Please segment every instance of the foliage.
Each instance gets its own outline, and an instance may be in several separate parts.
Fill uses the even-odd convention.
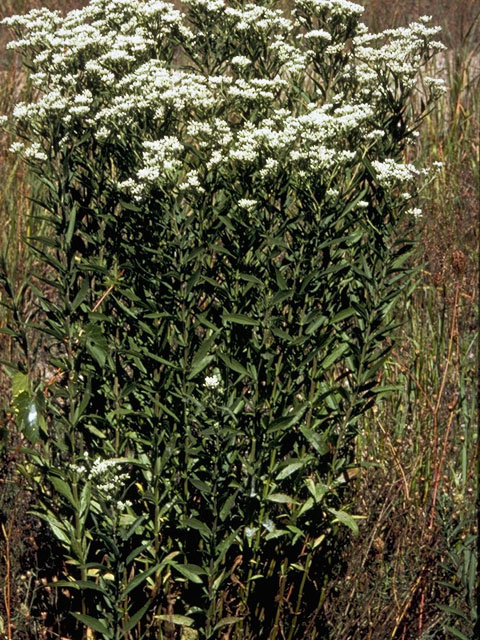
[[[29,284],[45,320],[33,329],[44,337],[48,378],[29,365],[12,374],[16,421],[31,444],[22,472],[42,492],[37,511],[63,546],[68,569],[57,586],[80,592],[75,618],[104,639],[178,637],[179,628],[190,628],[193,637],[277,638],[315,637],[329,573],[334,570],[334,544],[339,524],[358,532],[357,519],[343,502],[344,475],[349,473],[359,419],[389,387],[378,385],[393,325],[390,313],[408,279],[409,242],[399,235],[399,221],[414,222],[415,181],[422,175],[402,157],[442,86],[428,77],[420,100],[416,74],[441,45],[431,41],[437,30],[425,20],[374,36],[359,21],[362,8],[344,0],[299,0],[290,18],[270,6],[208,0],[190,0],[181,13],[164,2],[94,0],[84,9],[65,16],[44,9],[5,21],[18,33],[14,47],[23,53],[38,100],[16,105],[12,124],[19,139],[12,149],[21,152],[44,190],[36,198],[47,231],[28,240],[44,267]],[[24,352],[28,347],[23,319],[10,327]]]

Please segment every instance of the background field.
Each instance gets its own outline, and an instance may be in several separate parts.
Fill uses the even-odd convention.
[[[480,20],[477,0],[436,0],[365,0],[365,20],[375,29],[402,25],[426,13],[444,28],[442,37],[449,50],[435,62],[433,72],[447,80],[448,91],[444,101],[425,119],[416,158],[420,162],[442,161],[445,167],[422,194],[423,215],[418,222],[418,284],[395,313],[401,325],[382,380],[398,388],[363,420],[357,446],[361,469],[350,481],[356,513],[364,516],[358,539],[345,538],[343,564],[330,584],[324,612],[334,640],[474,638],[477,527],[475,505],[477,473],[477,446],[478,233],[480,212]],[[28,512],[31,499],[15,467],[21,443],[9,410],[9,378],[0,375],[0,584],[0,637],[21,639],[54,638],[56,612],[62,595],[44,585],[55,576],[55,557],[49,553],[48,533]],[[28,316],[34,309],[27,283],[30,262],[22,239],[32,232],[28,198],[36,188],[17,159],[7,152],[9,139],[0,137],[0,223],[3,266],[17,283],[17,311]],[[0,112],[5,113],[30,89],[19,60],[5,50],[8,30],[0,28]],[[41,6],[66,10],[86,5],[84,0],[2,0],[0,18]],[[0,336],[0,360],[11,360],[16,351],[7,334]],[[0,328],[9,320],[0,309]]]

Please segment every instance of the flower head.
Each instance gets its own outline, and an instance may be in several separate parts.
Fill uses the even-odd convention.
[[[204,386],[209,389],[215,389],[219,387],[220,383],[220,379],[218,375],[216,374],[211,375],[213,376],[207,376],[205,377]]]

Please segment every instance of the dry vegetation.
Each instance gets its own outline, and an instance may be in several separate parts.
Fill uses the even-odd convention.
[[[480,25],[478,1],[422,0],[365,0],[366,18],[374,28],[402,25],[424,13],[433,14],[434,23],[441,24],[449,51],[437,69],[448,81],[447,99],[424,121],[420,159],[444,161],[444,169],[423,193],[423,214],[418,227],[418,284],[397,314],[402,324],[389,362],[383,373],[385,381],[399,388],[364,419],[358,450],[360,465],[357,475],[350,480],[358,514],[365,516],[359,538],[345,541],[344,564],[325,601],[325,618],[333,640],[467,639],[474,638],[477,528],[475,516],[477,442],[476,367],[477,359],[478,255],[480,120]],[[53,576],[56,559],[49,555],[48,534],[27,512],[31,501],[15,468],[21,443],[8,408],[8,378],[1,373],[0,436],[0,582],[3,589],[0,604],[0,637],[24,639],[55,638],[57,612],[66,593],[58,594],[45,585]],[[21,164],[7,153],[8,139],[0,139],[0,213],[3,255],[10,273],[16,274],[18,308],[27,313],[31,306],[27,284],[28,260],[22,239],[32,232],[28,196],[32,188]],[[0,111],[5,113],[29,87],[18,60],[4,52],[8,34],[0,30]],[[2,0],[0,18],[41,5],[66,10],[86,5],[85,0]],[[11,360],[12,345],[8,334],[0,337],[1,360]],[[6,320],[0,315],[0,328]]]

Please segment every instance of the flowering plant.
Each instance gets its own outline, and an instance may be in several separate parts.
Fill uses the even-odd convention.
[[[22,153],[43,188],[42,204],[52,232],[30,242],[49,268],[45,288],[34,290],[44,311],[47,358],[63,374],[27,395],[27,415],[39,415],[39,429],[29,428],[36,480],[45,490],[44,515],[79,571],[64,578],[83,595],[76,619],[105,638],[176,637],[175,627],[191,627],[192,637],[217,638],[230,626],[234,638],[276,638],[281,630],[291,640],[312,634],[320,608],[317,587],[334,565],[333,538],[340,523],[358,532],[357,518],[348,513],[342,492],[343,475],[352,461],[352,444],[358,419],[384,390],[377,383],[393,321],[391,311],[408,276],[409,243],[398,234],[415,194],[420,172],[403,159],[420,121],[443,87],[433,78],[419,92],[417,70],[441,47],[427,17],[407,27],[372,35],[360,21],[362,7],[346,0],[297,0],[289,16],[270,2],[187,0],[180,10],[161,0],[92,0],[86,8],[65,15],[41,9],[5,20],[18,36],[10,46],[22,52],[37,91],[35,100],[16,106],[11,123],[19,138],[12,150]],[[97,475],[122,463],[122,478],[94,486]],[[95,462],[89,473],[82,462],[85,451]],[[106,486],[115,488],[114,500],[106,501]],[[47,501],[53,487],[58,502]]]

